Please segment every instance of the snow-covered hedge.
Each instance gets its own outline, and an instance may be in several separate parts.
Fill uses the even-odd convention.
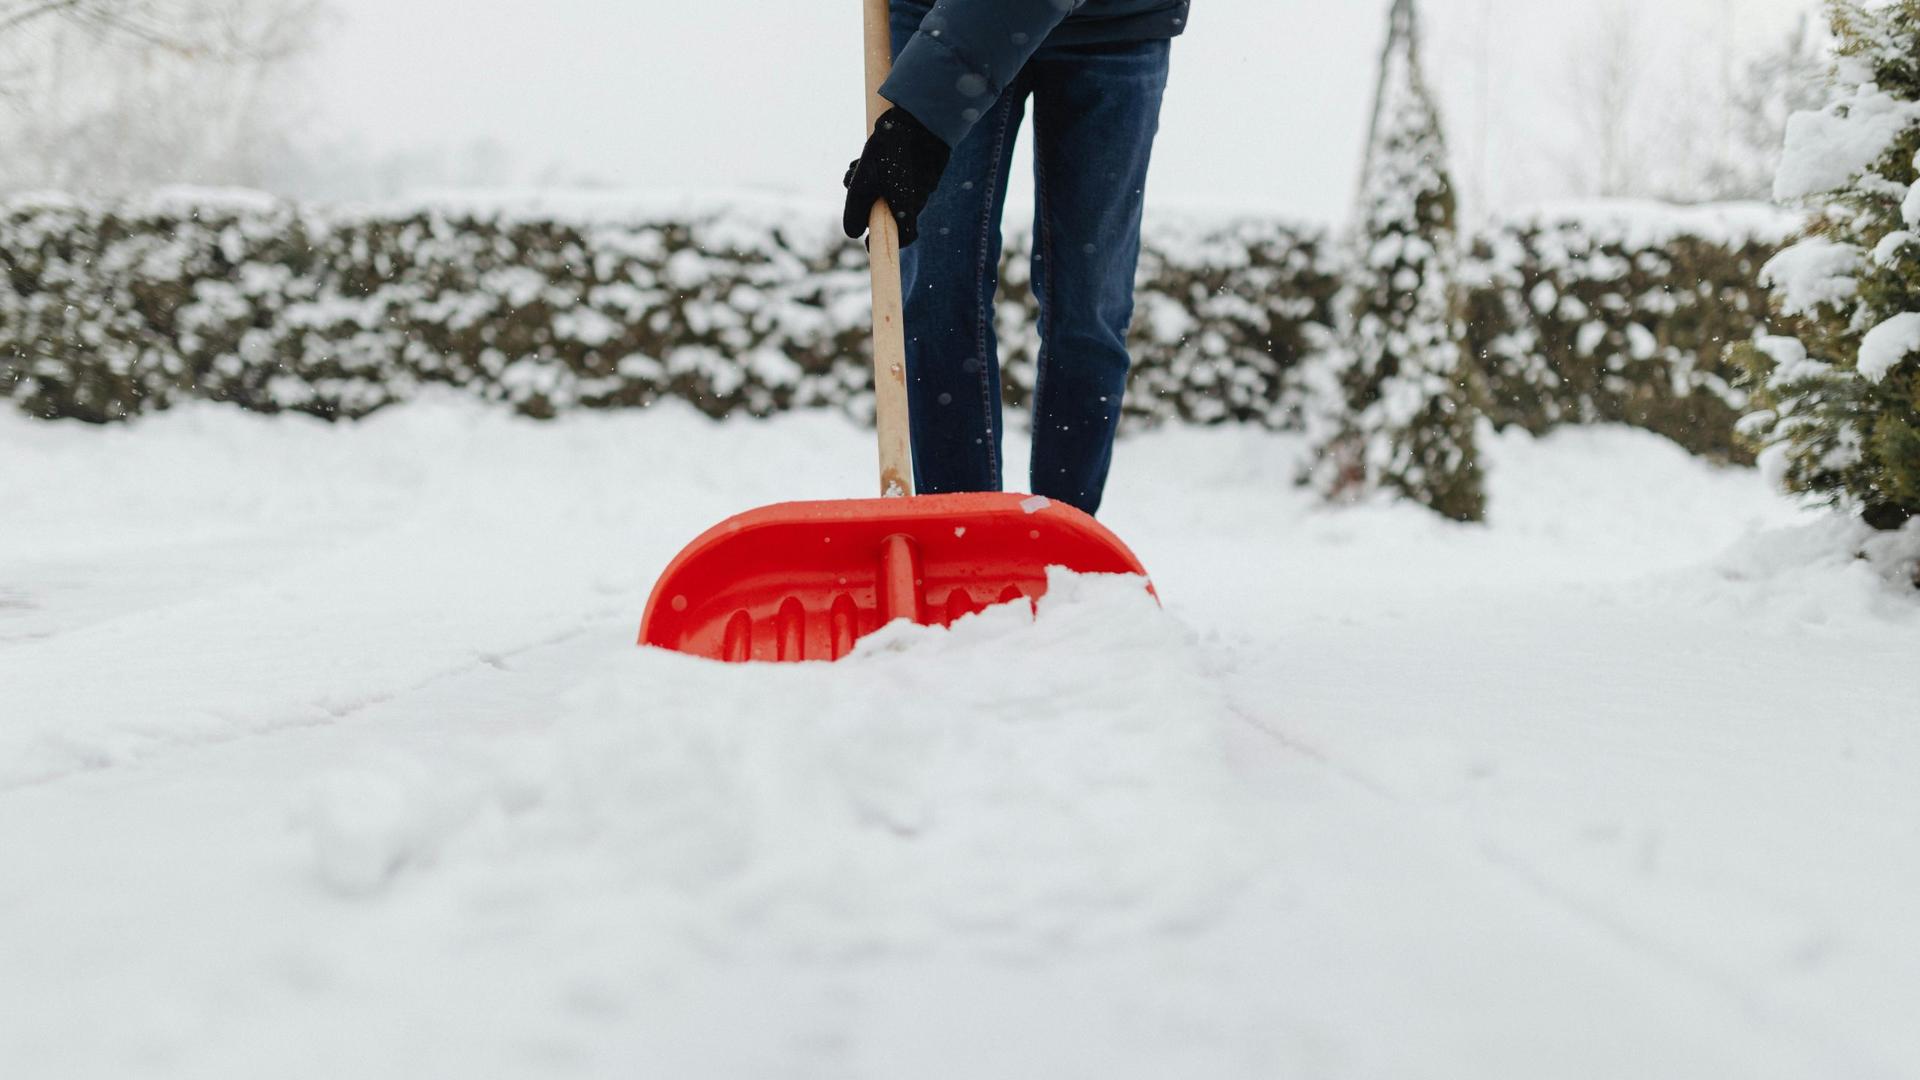
[[[683,397],[713,416],[815,406],[868,409],[867,283],[864,252],[837,234],[834,214],[781,201],[708,203],[438,199],[414,206],[362,210],[300,206],[249,196],[182,193],[119,206],[40,197],[0,204],[0,395],[33,415],[109,421],[201,397],[261,410],[358,417],[438,383],[538,416]],[[1484,369],[1492,419],[1541,431],[1557,423],[1620,420],[1653,428],[1704,454],[1729,455],[1739,401],[1720,360],[1724,343],[1751,338],[1765,307],[1757,271],[1799,219],[1756,208],[1679,211],[1605,203],[1523,216],[1482,233],[1463,272],[1470,351]],[[1266,219],[1159,215],[1149,227],[1140,270],[1131,420],[1246,421],[1292,426],[1302,410],[1302,366],[1337,349],[1335,299],[1343,280],[1324,235]],[[1022,404],[1030,390],[1037,346],[1024,236],[1009,236],[1000,320],[1010,402]]]
[[[856,355],[866,322],[864,264],[859,254],[809,224],[794,228],[764,208],[583,213],[452,204],[383,211],[312,208],[259,199],[194,195],[120,207],[42,199],[0,207],[0,265],[11,288],[0,290],[0,355],[12,369],[6,390],[33,414],[109,421],[195,397],[229,401],[251,409],[355,417],[409,396],[423,383],[449,383],[539,417],[578,407],[639,406],[667,394],[695,401],[713,415],[843,401],[859,392],[865,373]]]
[[[1726,354],[1729,345],[1752,339],[1769,310],[1759,271],[1805,218],[1758,204],[1685,208],[1630,202],[1574,204],[1518,215],[1480,234],[1466,270],[1468,342],[1486,377],[1488,415],[1497,423],[1541,431],[1563,423],[1622,422],[1654,430],[1705,456],[1742,461],[1747,454],[1734,438],[1734,426],[1748,403]]]
[[[1260,422],[1285,428],[1298,425],[1302,405],[1301,368],[1334,347],[1334,304],[1340,283],[1333,250],[1321,232],[1269,219],[1156,214],[1144,234],[1131,345],[1134,363],[1127,408],[1131,413],[1156,420]],[[1036,372],[1038,339],[1029,285],[1029,249],[1024,235],[1013,242],[1002,270],[1003,296],[1016,302],[1001,306],[1002,342],[1018,344],[1010,355],[1010,397],[1024,405]]]
[[[834,231],[835,216],[776,204],[479,203],[452,199],[394,210],[307,208],[253,197],[182,193],[117,207],[44,198],[0,204],[0,393],[34,415],[108,421],[200,397],[257,409],[353,418],[410,396],[424,383],[450,384],[541,418],[571,409],[640,406],[668,395],[689,400],[714,417],[819,405],[868,410],[868,306],[865,253]],[[1315,235],[1263,220],[1160,229],[1143,260],[1133,418],[1284,421],[1288,407],[1283,376],[1325,341],[1334,281]],[[1004,322],[1010,398],[1019,404],[1032,384],[1036,345],[1022,242],[1009,243]]]

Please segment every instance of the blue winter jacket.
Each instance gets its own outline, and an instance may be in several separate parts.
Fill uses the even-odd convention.
[[[936,0],[892,0],[893,19],[919,25],[881,89],[882,97],[903,108],[951,146],[957,146],[981,115],[989,108],[1042,44],[1085,44],[1168,39],[1185,31],[1190,0]]]

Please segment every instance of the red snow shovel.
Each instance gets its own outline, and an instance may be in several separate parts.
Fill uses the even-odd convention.
[[[858,639],[897,619],[943,626],[995,603],[1036,600],[1044,593],[1049,566],[1078,572],[1146,575],[1128,548],[1091,517],[1070,506],[1015,494],[991,493],[912,497],[898,229],[889,207],[876,203],[870,219],[876,396],[882,499],[780,504],[737,516],[709,530],[675,557],[655,586],[643,619],[639,643],[730,662],[836,660],[846,656]],[[865,0],[869,128],[889,105],[877,92],[892,66],[887,0]]]

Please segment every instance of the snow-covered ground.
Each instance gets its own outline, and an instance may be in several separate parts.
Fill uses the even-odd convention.
[[[117,429],[0,421],[0,1077],[76,1077],[1848,1077],[1920,1077],[1919,596],[1847,553],[1843,526],[1794,511],[1751,473],[1712,469],[1645,433],[1601,428],[1491,441],[1494,523],[1467,529],[1394,504],[1324,510],[1291,486],[1296,445],[1252,430],[1167,430],[1124,443],[1106,518],[1154,570],[1164,612],[1126,582],[1062,579],[1036,620],[1003,608],[949,631],[888,631],[837,667],[733,669],[632,647],[647,586],[679,545],[727,513],[785,498],[867,494],[868,437],[831,415],[718,426],[675,408],[543,425],[431,401],[345,428],[199,407]]]

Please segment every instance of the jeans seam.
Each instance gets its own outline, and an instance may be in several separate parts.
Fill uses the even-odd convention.
[[[989,476],[995,487],[1001,486],[1002,472],[999,447],[993,422],[994,396],[997,386],[988,365],[987,330],[989,320],[993,318],[993,298],[987,291],[988,262],[992,248],[990,234],[997,224],[994,207],[998,194],[999,162],[1004,153],[1008,127],[1013,110],[1003,97],[985,181],[986,187],[978,237],[978,253],[974,278],[976,306],[975,356],[980,382]]]
[[[1032,407],[1033,436],[1036,449],[1046,433],[1042,429],[1043,408],[1047,371],[1055,355],[1049,344],[1050,330],[1056,314],[1055,302],[1056,268],[1052,223],[1047,192],[1046,173],[1038,120],[1036,115],[1034,149],[1036,219],[1036,244],[1043,266],[1039,290],[1035,291],[1040,313],[1035,328],[1039,340]]]

